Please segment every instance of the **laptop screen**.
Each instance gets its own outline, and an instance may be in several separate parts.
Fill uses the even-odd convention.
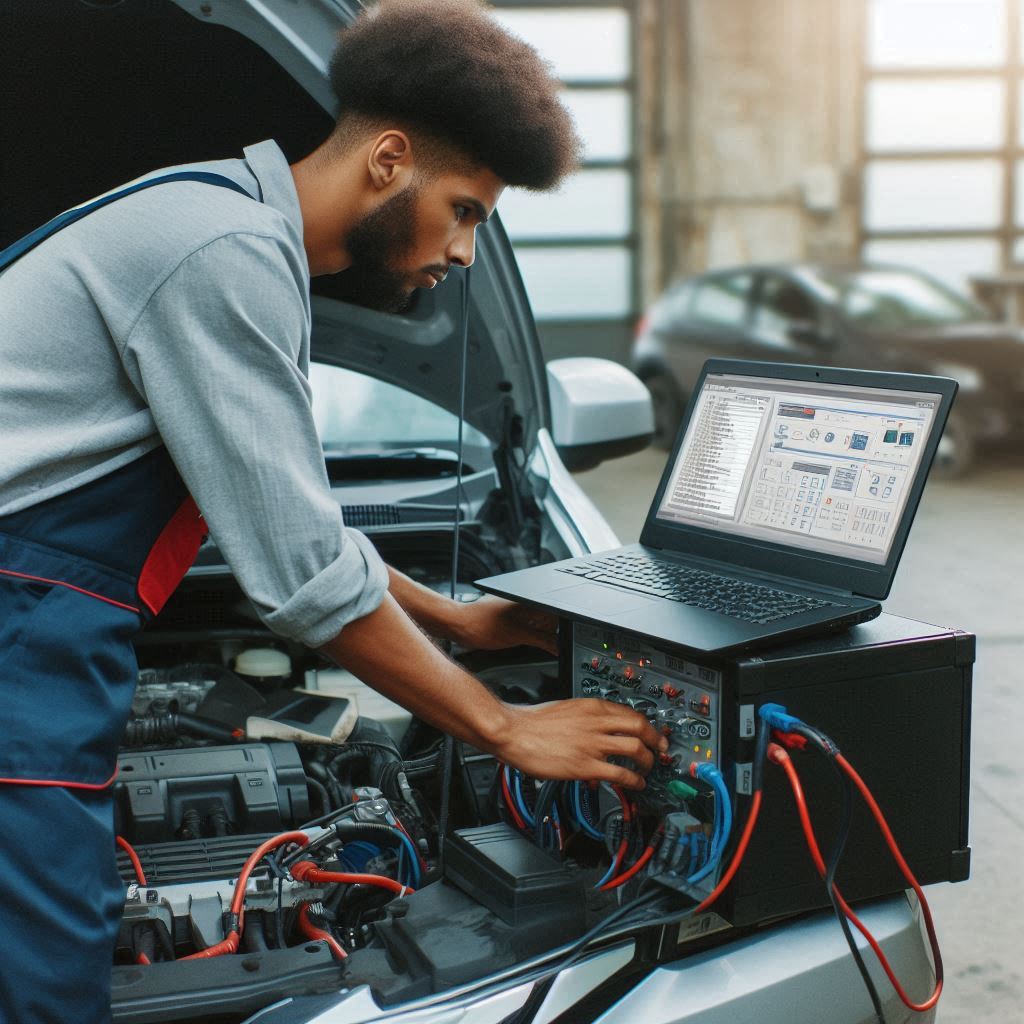
[[[655,517],[663,522],[708,528],[727,534],[880,564],[887,560],[941,401],[941,395],[827,383],[709,374],[697,399]]]

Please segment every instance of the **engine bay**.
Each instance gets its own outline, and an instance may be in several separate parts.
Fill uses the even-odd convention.
[[[446,781],[443,736],[320,655],[272,636],[259,625],[230,574],[195,570],[136,644],[140,672],[131,716],[123,736],[114,791],[118,868],[127,893],[113,968],[113,1014],[117,1022],[241,1021],[279,998],[310,998],[367,985],[382,1008],[469,983],[573,941],[622,901],[621,890],[600,890],[612,870],[637,860],[652,829],[633,799],[609,786],[542,783],[497,763],[493,757],[456,741]],[[568,697],[556,660],[523,647],[504,652],[452,652],[454,656],[505,701],[532,703]],[[441,565],[402,566],[433,586]],[[445,857],[439,855],[439,827],[448,802]],[[473,600],[473,587],[459,583],[457,597]],[[711,827],[695,826],[702,844]],[[485,567],[466,563],[467,575]]]

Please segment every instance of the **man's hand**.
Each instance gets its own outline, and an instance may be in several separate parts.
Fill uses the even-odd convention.
[[[557,618],[544,611],[491,596],[485,596],[473,602],[461,605],[458,612],[458,643],[472,649],[493,650],[522,645],[537,647],[557,656]]]
[[[646,785],[641,773],[607,762],[606,757],[613,755],[630,759],[645,776],[652,768],[656,754],[666,751],[669,743],[641,714],[617,704],[597,699],[584,698],[533,705],[504,705],[507,716],[506,734],[497,750],[500,759],[536,778],[596,781],[607,781],[631,789],[641,789]]]

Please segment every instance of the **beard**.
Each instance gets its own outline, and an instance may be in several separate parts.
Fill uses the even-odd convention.
[[[332,296],[355,305],[387,313],[401,313],[410,307],[415,290],[406,285],[405,275],[393,269],[412,248],[414,240],[415,215],[414,210],[418,190],[410,185],[357,222],[346,235],[345,244],[353,265],[336,276],[331,289]]]

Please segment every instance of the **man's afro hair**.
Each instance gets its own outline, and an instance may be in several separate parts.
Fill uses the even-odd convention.
[[[540,190],[553,187],[578,164],[580,143],[569,113],[558,98],[558,82],[535,50],[500,26],[477,0],[381,0],[342,31],[330,67],[331,82],[340,104],[341,122],[349,113],[373,123],[393,122],[423,132],[465,154],[474,163],[487,167],[508,185]]]

